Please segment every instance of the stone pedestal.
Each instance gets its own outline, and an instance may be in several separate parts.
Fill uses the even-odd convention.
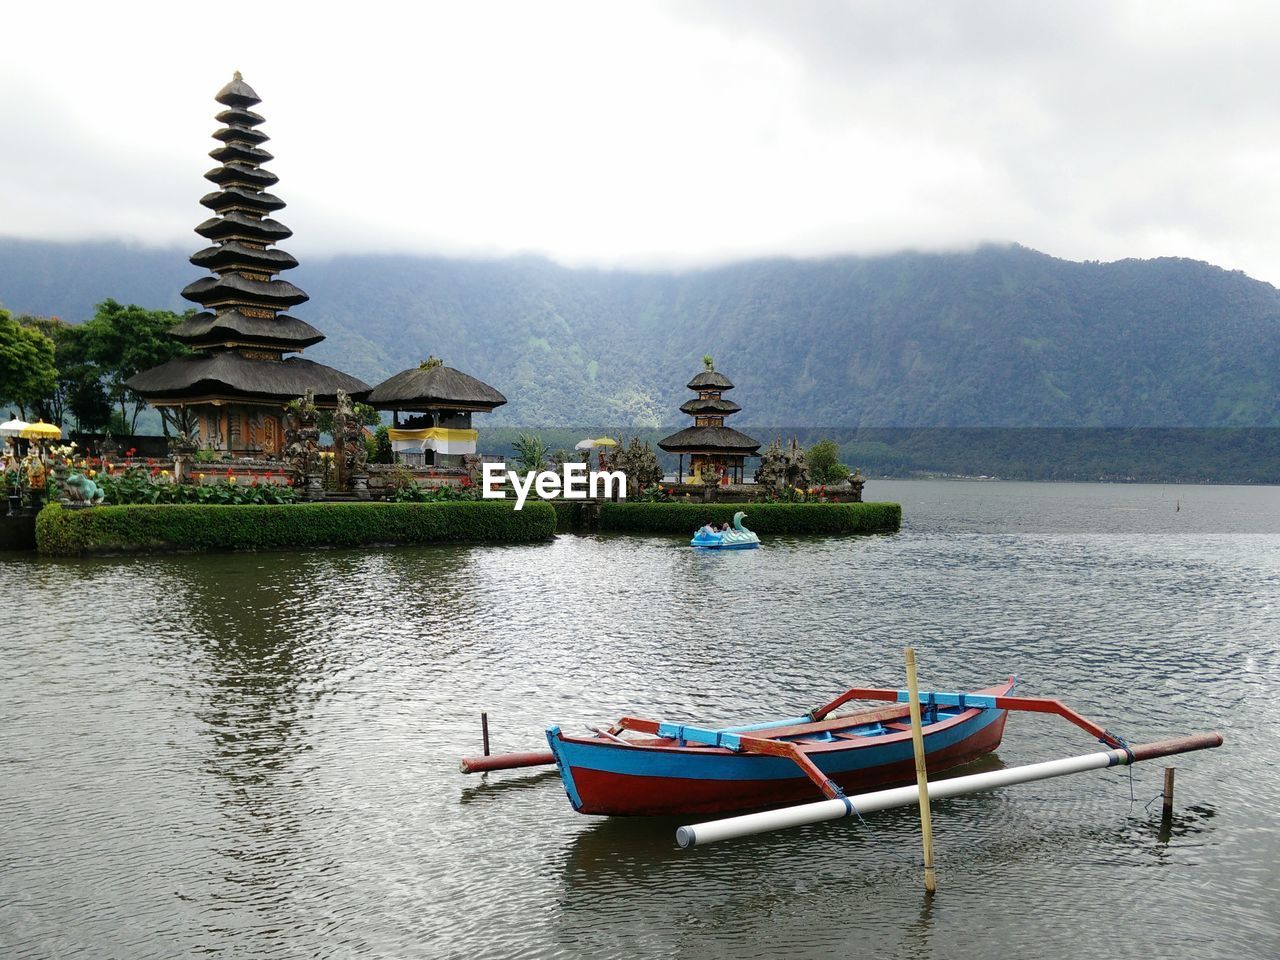
[[[305,482],[304,499],[312,501],[317,501],[323,498],[324,494],[322,483],[322,477],[320,474],[310,473],[305,476]]]
[[[368,486],[369,476],[362,474],[357,474],[352,477],[353,493],[358,500],[370,500],[370,492]]]

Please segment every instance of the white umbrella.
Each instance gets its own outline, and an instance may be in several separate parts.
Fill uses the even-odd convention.
[[[16,419],[12,419],[8,421],[0,424],[0,437],[18,437],[24,429],[26,429],[31,425],[26,422]]]
[[[597,446],[597,442],[594,440],[589,438],[581,441],[575,445],[575,449],[580,450],[591,449]]]

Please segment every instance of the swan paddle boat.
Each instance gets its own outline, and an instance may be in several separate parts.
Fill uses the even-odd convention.
[[[732,530],[712,532],[705,527],[699,529],[689,544],[694,547],[708,549],[754,549],[759,547],[760,541],[756,533],[743,527],[742,521],[746,514],[739,510],[734,516]]]

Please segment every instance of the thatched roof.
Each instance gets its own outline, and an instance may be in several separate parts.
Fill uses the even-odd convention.
[[[252,144],[260,144],[271,139],[265,132],[255,129],[251,126],[233,122],[219,129],[212,134],[213,138],[226,142],[240,142]]]
[[[246,164],[238,160],[214,168],[203,175],[205,178],[221,186],[240,185],[264,189],[275,185],[279,179],[273,172]]]
[[[693,377],[687,386],[691,390],[706,390],[710,389],[723,390],[733,389],[734,385],[728,378],[718,371],[705,369]]]
[[[266,244],[273,244],[292,236],[292,230],[278,221],[270,218],[257,219],[237,210],[231,210],[220,216],[207,219],[195,227],[195,232],[201,236],[214,241],[227,240],[246,240]]]
[[[437,363],[402,371],[379,384],[370,391],[366,402],[378,409],[427,410],[442,406],[478,410],[490,410],[507,402],[505,396],[488,384],[448,366]]]
[[[237,161],[253,164],[264,164],[275,158],[270,152],[253,144],[236,140],[223,141],[223,144],[209,152],[209,156],[221,163]]]
[[[319,330],[302,320],[283,314],[278,315],[271,319],[250,316],[233,309],[217,313],[203,312],[185,320],[170,329],[169,335],[180,341],[191,344],[206,344],[226,342],[288,345],[290,349],[299,350],[326,339]]]
[[[684,403],[680,408],[682,412],[691,415],[727,415],[739,412],[742,408],[732,401],[721,399],[708,399],[694,398]]]
[[[697,426],[686,428],[659,441],[658,446],[667,452],[682,453],[709,453],[753,455],[758,451],[760,444],[752,438],[732,428],[724,426]]]
[[[138,374],[126,381],[126,385],[150,401],[176,400],[191,397],[221,396],[237,399],[285,403],[304,394],[310,388],[319,401],[332,401],[339,390],[358,398],[370,389],[364,382],[330,367],[296,356],[281,361],[250,359],[237,353],[224,351],[215,354],[180,357]]]
[[[232,80],[221,88],[215,98],[217,102],[229,107],[238,108],[249,108],[262,101],[256,93],[243,79],[239,71],[236,71]]]
[[[246,190],[238,186],[210,193],[201,198],[200,204],[215,211],[220,211],[237,208],[254,210],[260,212],[271,212],[281,209],[286,205],[284,201],[274,195],[264,192]]]
[[[308,300],[309,296],[295,285],[283,280],[260,281],[248,279],[235,272],[230,272],[218,277],[207,277],[194,281],[180,292],[184,298],[207,307],[218,304],[244,304],[272,309],[277,309],[295,306]]]
[[[238,107],[231,107],[220,112],[214,117],[218,122],[229,125],[238,125],[248,127],[253,127],[265,122],[265,118],[254,111]]]
[[[193,265],[213,271],[229,269],[246,269],[252,272],[272,274],[298,266],[298,261],[286,251],[277,248],[265,249],[251,246],[235,241],[227,241],[218,245],[203,248],[188,259]]]

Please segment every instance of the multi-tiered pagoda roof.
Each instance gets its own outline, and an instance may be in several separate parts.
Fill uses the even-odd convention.
[[[221,164],[204,175],[219,188],[199,201],[215,215],[196,226],[196,232],[211,243],[190,257],[190,262],[214,274],[194,281],[182,291],[182,296],[205,309],[174,327],[169,334],[198,351],[136,375],[127,384],[150,401],[163,404],[217,402],[284,403],[311,389],[320,405],[332,405],[339,391],[361,395],[370,388],[364,382],[328,366],[285,354],[298,352],[325,339],[313,325],[282,312],[310,299],[303,290],[278,275],[297,266],[296,258],[274,245],[293,235],[290,229],[271,216],[286,204],[269,191],[279,178],[261,166],[274,158],[262,145],[270,138],[259,128],[265,119],[251,109],[261,100],[238,73],[214,98],[225,107],[215,118],[224,125],[212,135],[221,143],[209,155]]]
[[[708,359],[705,369],[696,374],[687,385],[688,389],[696,391],[698,395],[681,406],[681,411],[694,417],[694,425],[686,428],[659,441],[659,447],[667,452],[712,455],[721,454],[739,457],[753,455],[759,450],[759,442],[735,429],[724,425],[724,417],[741,411],[741,407],[732,401],[723,399],[722,392],[733,389],[734,385],[723,373],[717,372]]]

